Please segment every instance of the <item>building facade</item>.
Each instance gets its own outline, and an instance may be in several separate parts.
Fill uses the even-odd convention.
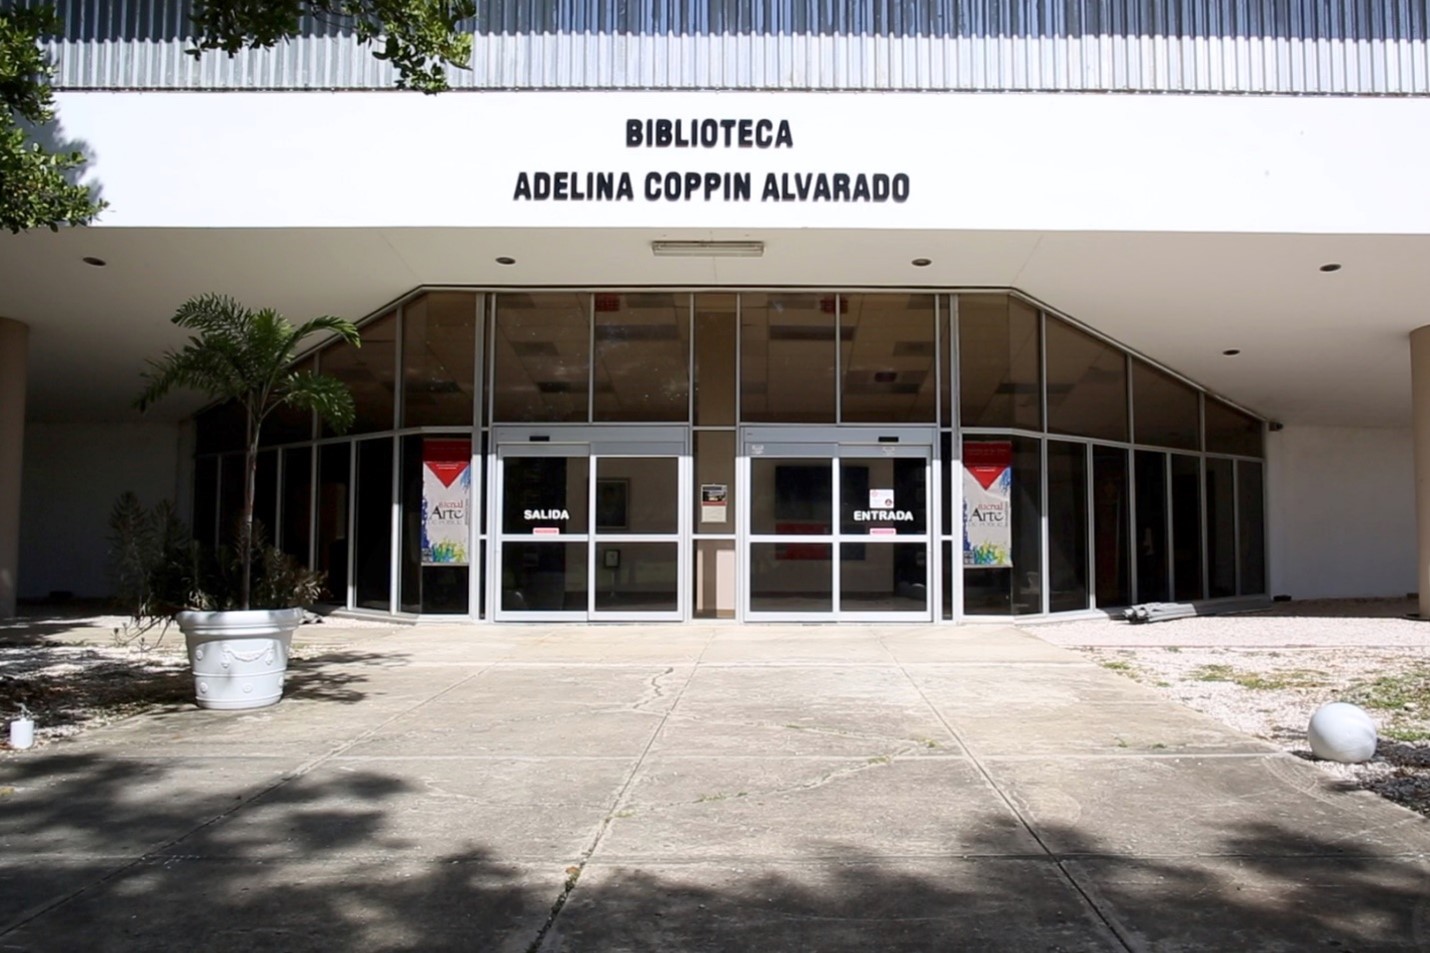
[[[119,491],[180,498],[201,539],[223,540],[237,503],[238,441],[228,410],[177,401],[155,420],[129,410],[144,358],[177,339],[166,318],[189,294],[215,290],[301,317],[328,311],[362,321],[363,347],[321,346],[303,361],[348,382],[359,403],[358,425],[339,436],[300,416],[272,425],[259,466],[258,514],[282,548],[327,573],[332,604],[360,613],[502,621],[906,621],[1057,618],[1151,602],[1238,604],[1272,597],[1385,596],[1425,589],[1416,519],[1412,332],[1423,325],[1430,208],[1416,168],[1430,140],[1426,5],[1276,2],[913,4],[487,2],[478,11],[474,62],[437,98],[393,92],[386,69],[341,32],[317,28],[271,52],[190,57],[183,4],[61,4],[66,34],[51,41],[61,91],[57,141],[82,143],[109,209],[95,228],[0,239],[1,354],[29,369],[12,592],[101,594],[104,514]]]

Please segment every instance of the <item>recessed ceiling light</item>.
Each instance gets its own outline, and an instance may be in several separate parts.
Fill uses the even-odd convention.
[[[1240,349],[1232,348],[1232,349],[1223,350],[1222,354],[1226,356],[1233,356],[1238,355],[1241,353]]]
[[[1319,270],[1324,273],[1332,273],[1341,270],[1342,266],[1341,264],[1332,262],[1333,263],[1327,263],[1320,266]]]
[[[107,265],[106,261],[100,258],[87,256],[82,259],[83,262],[89,265],[97,267],[103,267]]]
[[[495,259],[496,263],[505,266],[513,265],[516,263],[514,258],[507,256],[500,256]]]
[[[926,267],[931,264],[931,260],[927,258],[917,258],[912,260],[911,264],[916,267]]]

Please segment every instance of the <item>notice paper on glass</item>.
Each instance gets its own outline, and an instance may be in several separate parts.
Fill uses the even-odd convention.
[[[727,521],[728,490],[727,484],[702,484],[700,488],[701,492],[701,523],[723,523]]]

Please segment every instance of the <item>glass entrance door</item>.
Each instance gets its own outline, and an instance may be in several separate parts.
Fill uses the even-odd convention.
[[[499,428],[496,435],[497,538],[493,596],[497,621],[635,621],[682,620],[687,612],[687,510],[684,495],[688,483],[689,457],[684,431],[677,428],[517,428]]]
[[[749,427],[742,436],[746,507],[743,529],[747,573],[745,617],[753,621],[932,621],[929,487],[933,434],[922,428],[799,430]]]

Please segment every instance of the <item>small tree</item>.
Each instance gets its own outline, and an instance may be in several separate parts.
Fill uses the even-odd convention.
[[[285,405],[314,412],[337,432],[346,431],[355,418],[355,405],[346,385],[334,377],[290,368],[303,341],[316,334],[330,333],[355,346],[360,346],[359,332],[350,321],[332,316],[318,317],[296,327],[274,309],[249,310],[228,296],[209,294],[190,299],[179,308],[171,322],[193,332],[186,345],[151,361],[143,377],[148,384],[135,403],[141,412],[176,388],[200,391],[215,399],[238,402],[245,414],[244,488],[238,547],[242,555],[240,608],[250,609],[254,495],[261,426],[273,411]]]

